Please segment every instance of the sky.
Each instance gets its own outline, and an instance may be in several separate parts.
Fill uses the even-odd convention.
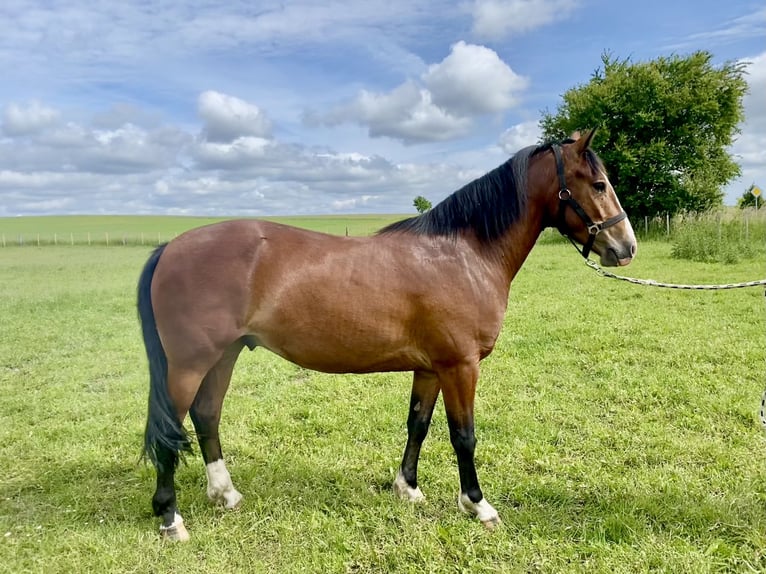
[[[746,118],[731,152],[742,167],[742,176],[726,188],[725,204],[734,204],[753,181],[766,189],[766,10],[761,0],[696,0],[621,2],[610,0],[342,0],[182,0],[104,0],[2,0],[0,8],[0,215],[125,214],[244,216],[414,212],[413,199],[421,194],[435,204],[454,190],[500,164],[519,149],[538,142],[541,111],[555,112],[565,91],[589,81],[604,52],[636,62],[709,50],[716,62],[747,61]]]

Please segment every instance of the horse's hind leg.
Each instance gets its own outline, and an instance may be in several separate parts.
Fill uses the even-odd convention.
[[[152,501],[153,512],[157,516],[162,517],[163,521],[160,530],[164,538],[177,541],[189,540],[189,536],[177,507],[174,479],[178,458],[178,453],[158,443],[156,450],[157,462],[157,477],[156,488]],[[202,379],[202,375],[193,371],[182,371],[169,364],[167,383],[169,393],[179,421],[183,422],[200,385]]]
[[[211,501],[222,504],[227,508],[234,508],[240,503],[242,496],[234,487],[223,459],[219,436],[219,425],[224,397],[229,385],[235,363],[244,345],[240,340],[226,349],[221,358],[206,375],[192,405],[190,412],[206,468],[208,483],[207,494]]]
[[[157,466],[156,489],[152,499],[153,514],[162,518],[162,523],[160,527],[160,531],[163,537],[172,540],[184,541],[188,540],[189,536],[177,508],[176,495],[174,480],[175,470],[178,460],[178,454],[163,445],[157,445],[156,451]]]
[[[402,499],[413,502],[421,502],[425,497],[418,486],[417,479],[418,462],[422,444],[428,432],[434,407],[440,391],[438,379],[434,373],[417,370],[414,374],[410,405],[407,424],[408,430],[408,438],[399,472],[393,486],[394,492]]]

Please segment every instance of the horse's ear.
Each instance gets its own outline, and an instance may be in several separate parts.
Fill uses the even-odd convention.
[[[576,139],[575,144],[575,148],[578,154],[583,153],[589,147],[594,135],[596,131],[595,129],[591,129],[586,131],[582,136],[577,132],[573,133],[572,139]]]

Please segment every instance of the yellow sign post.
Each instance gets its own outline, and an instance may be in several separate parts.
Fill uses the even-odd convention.
[[[752,185],[750,192],[755,198],[755,205],[757,211],[758,209],[758,200],[762,193],[762,190],[756,185]]]

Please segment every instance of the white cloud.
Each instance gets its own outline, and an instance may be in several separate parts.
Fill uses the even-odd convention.
[[[499,39],[504,37],[520,35],[527,32],[568,16],[577,5],[577,0],[475,0],[472,7],[473,23],[473,31],[478,37],[486,39]]]
[[[206,140],[216,142],[230,142],[241,136],[254,136],[262,138],[267,138],[271,136],[271,122],[255,104],[249,103],[241,99],[214,91],[206,91],[199,95],[198,104],[198,112],[204,123],[203,132]]]
[[[450,54],[440,63],[431,65],[422,78],[425,85],[431,92],[434,104],[450,112],[464,116],[499,112],[509,109],[517,103],[516,94],[524,90],[528,85],[528,80],[518,75],[492,50],[483,46],[473,45],[460,41],[452,46]]]
[[[179,154],[193,139],[177,128],[163,126],[150,130],[127,124],[112,130],[93,129],[71,121],[62,121],[45,128],[41,126],[34,132],[28,132],[22,137],[0,139],[0,155],[3,167],[25,173],[48,172],[81,172],[111,174],[120,173],[137,173],[149,170],[168,168],[177,164]]]
[[[363,195],[358,197],[354,197],[346,199],[333,201],[332,206],[335,210],[345,210],[356,207],[368,205],[381,198],[381,195]]]
[[[454,139],[466,135],[473,126],[475,118],[485,114],[505,111],[517,104],[516,94],[527,88],[528,80],[516,74],[492,49],[460,41],[452,46],[450,54],[438,64],[434,64],[417,80],[411,78],[385,94],[362,90],[354,101],[338,107],[324,116],[314,113],[308,114],[308,122],[335,125],[345,122],[355,122],[367,127],[370,137],[386,136],[398,139],[407,144]]]
[[[38,102],[33,101],[25,106],[14,103],[8,104],[3,111],[2,128],[3,133],[8,136],[22,136],[36,133],[56,123],[59,116],[59,112],[52,108],[45,106]]]
[[[209,142],[204,140],[197,143],[192,152],[193,157],[199,166],[205,169],[234,168],[243,165],[251,165],[255,162],[266,157],[273,145],[272,141],[264,138],[248,136],[242,136],[229,143]]]
[[[709,50],[714,46],[740,40],[744,38],[762,38],[766,27],[766,8],[762,8],[735,18],[723,21],[716,28],[692,34],[680,41],[665,48],[673,50],[687,49],[691,46],[699,46],[701,42]]]
[[[470,119],[453,115],[433,103],[431,91],[418,87],[414,82],[406,82],[387,94],[377,94],[363,90],[352,105],[342,109],[338,115],[342,117],[346,115],[369,128],[369,136],[374,137],[387,136],[399,139],[406,143],[414,143],[424,141],[443,141],[464,135],[469,130],[471,123]]]
[[[742,62],[748,62],[746,79],[750,90],[743,100],[746,121],[741,126],[742,132],[732,146],[730,150],[741,167],[742,175],[727,186],[727,197],[728,203],[734,203],[753,182],[766,189],[766,107],[763,103],[763,95],[766,91],[766,51],[752,58],[744,58]]]
[[[20,214],[69,213],[149,213],[218,215],[316,214],[334,212],[407,212],[415,195],[424,195],[435,203],[480,173],[469,158],[467,171],[459,161],[397,163],[375,154],[317,149],[274,139],[243,135],[229,142],[207,141],[198,133],[171,126],[144,128],[127,123],[111,129],[93,128],[90,121],[74,122],[62,114],[59,122],[25,138],[0,139],[0,217]],[[492,149],[479,154],[482,162],[502,161]]]
[[[60,183],[66,176],[62,174],[54,174],[43,172],[30,173],[12,170],[2,170],[0,173],[0,187],[8,187],[25,188],[30,189],[43,187]]]
[[[542,134],[538,121],[529,121],[517,124],[507,129],[500,135],[498,143],[503,151],[511,155],[523,148],[537,143]]]
[[[207,114],[199,127],[184,128],[163,124],[161,119],[129,109],[127,113],[95,110],[90,118],[59,112],[54,123],[40,123],[34,132],[0,138],[0,217],[22,214],[68,213],[153,213],[218,215],[312,214],[334,212],[407,212],[415,195],[425,195],[436,201],[465,183],[465,173],[456,164],[423,162],[397,163],[375,153],[314,148],[277,139],[244,134],[227,141],[208,141],[210,124],[225,125],[226,114]],[[251,112],[250,119],[265,117],[256,105],[238,100],[233,107]],[[131,117],[145,118],[145,127],[119,120]],[[437,109],[425,99],[422,103],[425,113]],[[416,87],[416,97],[428,91]],[[38,104],[37,109],[51,109],[44,104]],[[232,106],[211,107],[218,111]]]
[[[766,92],[766,51],[752,58],[746,58],[742,61],[747,63],[747,74],[745,77],[748,83],[749,91],[745,97],[743,102],[748,123],[748,129],[766,135],[766,105],[764,105],[764,95]]]
[[[152,2],[96,3],[80,0],[74,0],[64,3],[42,3],[38,0],[6,0],[0,4],[0,33],[12,45],[40,49],[42,39],[47,47],[75,59],[95,58],[105,61],[123,60],[141,54],[160,55],[159,48],[169,49],[172,54],[240,46],[245,43],[272,50],[314,42],[325,42],[355,34],[361,38],[368,31],[384,30],[388,36],[411,32],[436,4],[433,0],[390,0],[385,2],[330,0],[319,3],[312,0],[261,0],[255,5],[245,2],[230,3],[213,2],[209,0]],[[110,34],[98,34],[93,31],[110,29]]]
[[[94,127],[100,129],[117,129],[127,124],[149,129],[160,126],[162,123],[160,114],[143,109],[134,104],[121,102],[112,105],[110,108],[102,112],[98,111],[94,114],[90,123]]]

